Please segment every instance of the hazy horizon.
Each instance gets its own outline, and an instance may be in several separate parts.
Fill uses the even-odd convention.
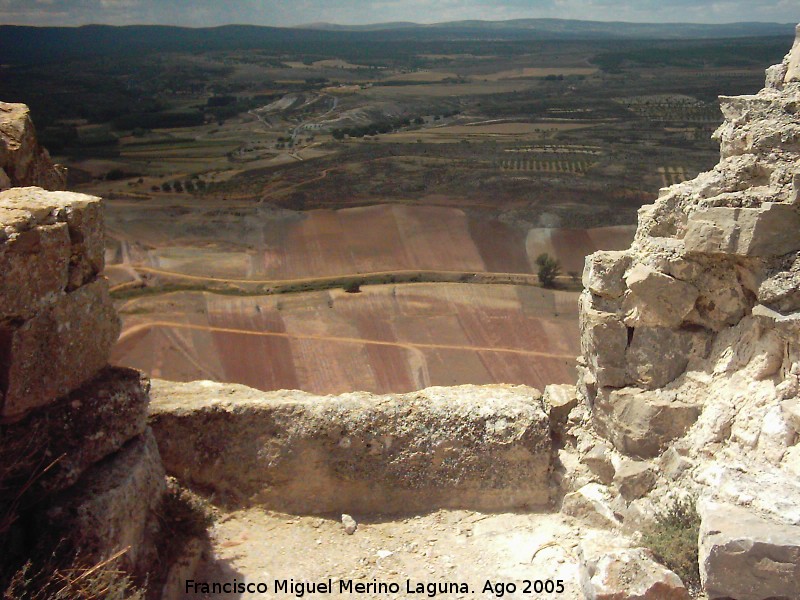
[[[470,20],[500,21],[531,18],[570,19],[589,21],[644,23],[725,24],[740,22],[795,23],[800,21],[800,4],[794,0],[760,1],[732,0],[645,0],[634,4],[617,0],[558,0],[552,3],[541,0],[501,0],[497,3],[480,0],[375,0],[299,0],[290,4],[273,0],[233,0],[222,5],[214,0],[175,0],[168,2],[156,0],[29,0],[0,0],[0,25],[76,26],[94,24],[123,25],[143,24],[209,27],[233,24],[291,27],[321,23],[355,26],[395,22],[412,22],[425,25],[451,21]]]

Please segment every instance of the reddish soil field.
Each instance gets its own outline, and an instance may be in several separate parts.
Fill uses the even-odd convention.
[[[273,296],[235,297],[196,292],[186,292],[130,300],[122,306],[125,328],[113,355],[114,363],[138,367],[153,376],[176,380],[208,379],[237,382],[264,390],[287,388],[319,393],[339,393],[358,389],[380,393],[412,391],[433,385],[472,383],[507,383],[537,386],[574,380],[574,357],[578,354],[577,294],[522,286],[458,284],[367,285],[359,294],[347,294],[339,290]]]
[[[560,259],[564,272],[582,270],[584,256],[596,250],[628,247],[634,227],[611,227],[587,230],[563,229],[532,229],[527,232],[488,217],[470,216],[460,209],[435,206],[376,205],[349,209],[308,211],[304,213],[216,227],[191,221],[183,225],[190,233],[175,237],[163,223],[154,222],[150,228],[143,222],[133,229],[138,243],[121,242],[122,250],[111,256],[109,271],[117,284],[131,279],[130,266],[147,267],[161,272],[213,278],[271,281],[382,272],[417,270],[511,273],[536,273],[535,258],[544,251]]]

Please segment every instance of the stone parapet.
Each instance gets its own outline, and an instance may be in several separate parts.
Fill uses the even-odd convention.
[[[322,397],[295,391],[261,392],[237,385],[197,382],[185,384],[154,381],[151,422],[168,472],[188,483],[211,489],[234,502],[254,502],[274,510],[304,513],[348,512],[397,513],[447,507],[492,510],[545,506],[550,503],[549,480],[553,458],[550,425],[539,391],[522,386],[467,386],[436,388],[394,396],[375,396],[364,392]]]

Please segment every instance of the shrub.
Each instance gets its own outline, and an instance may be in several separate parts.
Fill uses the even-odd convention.
[[[343,288],[346,293],[360,293],[360,285],[359,281],[355,280],[351,280],[344,285]]]
[[[538,278],[543,287],[552,287],[554,284],[556,279],[560,274],[560,262],[546,253],[541,253],[535,261],[538,266]]]
[[[653,553],[657,560],[676,573],[690,590],[699,590],[700,584],[698,553],[698,543],[700,519],[696,509],[696,498],[685,497],[674,500],[662,514],[657,515],[655,523],[643,531],[643,542]]]

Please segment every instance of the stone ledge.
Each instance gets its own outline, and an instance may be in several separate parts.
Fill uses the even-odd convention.
[[[0,193],[0,255],[5,255],[13,243],[18,243],[20,237],[30,236],[30,232],[39,230],[39,235],[61,235],[57,230],[51,231],[53,225],[66,224],[69,237],[69,265],[68,278],[63,289],[72,290],[95,278],[104,268],[104,236],[101,198],[70,192],[51,192],[35,187],[9,189]],[[44,274],[37,269],[27,272],[27,277],[34,281],[46,275],[50,268],[48,259],[33,261],[33,257],[28,257],[29,264],[44,269]],[[11,310],[33,310],[41,299],[33,297],[34,304],[24,303],[22,298],[11,306]],[[16,263],[24,260],[24,254],[16,253],[2,259]],[[0,316],[27,316],[8,312],[10,308],[0,304],[3,310]],[[19,279],[14,284],[19,285]]]
[[[159,527],[155,511],[159,505],[166,489],[164,470],[152,432],[148,429],[144,434],[129,442],[119,451],[90,468],[73,487],[54,498],[38,524],[40,542],[47,548],[61,547],[77,551],[86,562],[98,562],[127,548],[119,563],[121,569],[143,580],[157,559],[156,542]]]
[[[20,476],[29,476],[35,469],[53,465],[34,485],[36,494],[48,494],[60,491],[74,484],[87,468],[118,450],[128,441],[144,432],[146,425],[149,385],[148,380],[139,372],[131,369],[110,367],[105,369],[94,379],[54,405],[35,411],[20,422],[0,427],[0,459],[10,464],[19,463]]]
[[[237,385],[197,382],[187,384],[153,381],[151,420],[167,471],[183,481],[215,491],[234,502],[254,502],[276,510],[301,513],[355,512],[396,513],[444,508],[488,510],[544,506],[549,503],[549,479],[552,461],[550,425],[538,391],[522,386],[467,386],[429,389],[409,394],[380,396],[363,393],[321,397],[295,391],[261,392]]]
[[[120,322],[109,295],[106,279],[100,279],[62,296],[57,301],[26,321],[0,322],[0,420],[18,420],[31,410],[48,404],[69,393],[95,376],[107,363],[110,351],[119,334]]]

